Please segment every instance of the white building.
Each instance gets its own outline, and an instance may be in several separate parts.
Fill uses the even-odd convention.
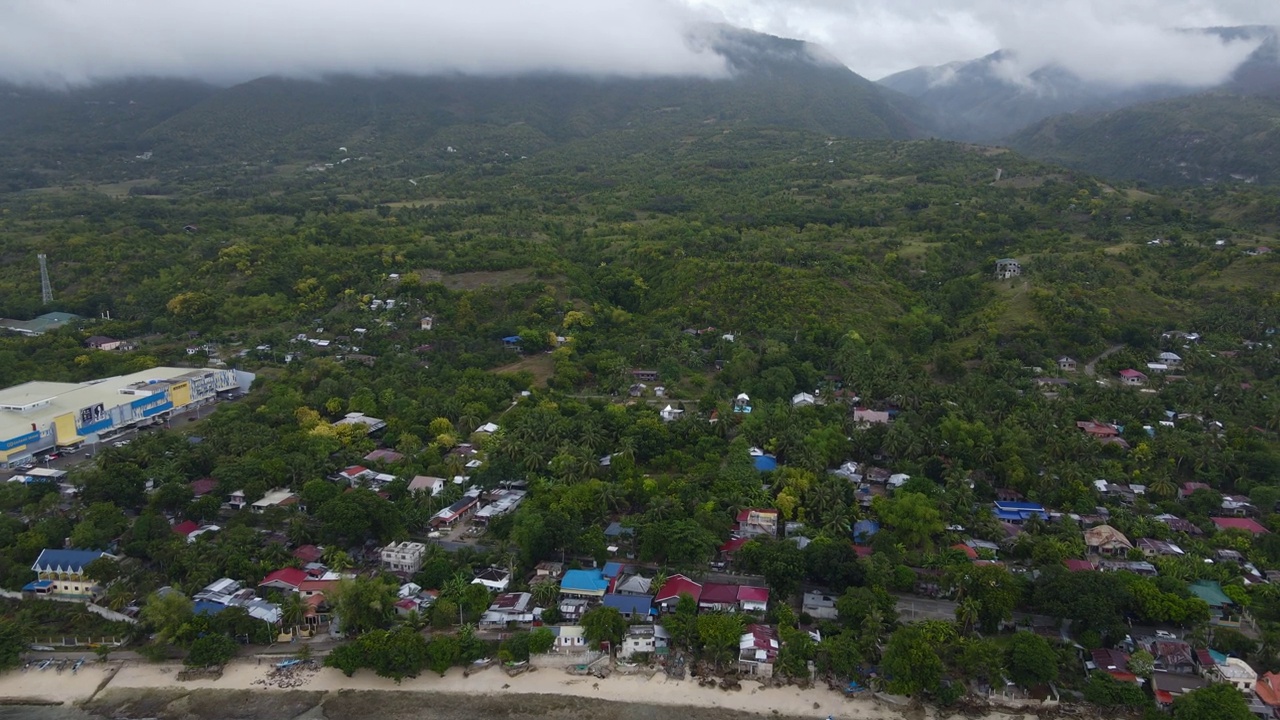
[[[672,422],[679,419],[683,415],[683,410],[674,408],[668,404],[660,413],[662,420],[666,422]]]
[[[792,401],[793,407],[811,406],[816,403],[816,399],[814,395],[802,392],[793,396]]]
[[[427,552],[425,544],[416,542],[405,541],[398,543],[394,543],[382,548],[380,554],[383,567],[389,571],[411,574],[416,573],[421,569],[423,555]]]
[[[630,627],[619,648],[618,653],[619,659],[626,660],[640,653],[652,655],[667,647],[670,639],[669,633],[660,625],[636,625]]]

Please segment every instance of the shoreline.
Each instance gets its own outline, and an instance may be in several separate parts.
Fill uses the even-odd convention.
[[[442,677],[429,673],[399,683],[362,670],[349,678],[333,668],[299,672],[285,687],[265,684],[275,662],[244,659],[227,664],[220,677],[178,680],[181,664],[114,661],[84,666],[77,674],[14,670],[0,676],[0,704],[29,706],[57,704],[111,717],[193,717],[220,720],[224,717],[277,719],[284,718],[336,718],[377,704],[379,716],[397,717],[397,709],[422,711],[433,707],[438,717],[457,718],[489,716],[499,708],[518,717],[559,717],[604,709],[628,717],[669,716],[671,707],[685,708],[686,720],[750,714],[780,718],[835,718],[839,720],[929,720],[940,717],[934,708],[896,708],[869,696],[849,697],[821,686],[804,689],[795,686],[769,687],[744,679],[738,691],[701,686],[696,679],[674,680],[661,673],[628,675],[615,673],[606,678],[573,675],[556,668],[533,669],[512,678],[496,666],[465,674],[462,668],[453,668]],[[985,720],[1008,720],[1011,715],[996,711],[979,717]],[[210,711],[201,713],[193,704]]]

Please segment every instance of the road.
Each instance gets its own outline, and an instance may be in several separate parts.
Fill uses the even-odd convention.
[[[919,597],[911,595],[895,594],[900,619],[905,622],[935,619],[954,620],[957,603],[951,600]],[[1039,616],[1026,613],[1015,612],[1012,619],[1020,625],[1052,626],[1057,624],[1057,619],[1046,616]]]
[[[1084,373],[1088,376],[1092,377],[1096,376],[1096,364],[1111,355],[1125,348],[1125,344],[1118,344],[1108,348],[1099,355],[1084,365]]]

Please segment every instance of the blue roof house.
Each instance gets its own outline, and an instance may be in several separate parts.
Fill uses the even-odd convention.
[[[879,522],[864,519],[856,522],[852,529],[852,535],[855,543],[862,544],[867,541],[879,531],[880,527]]]
[[[1023,524],[1033,517],[1039,517],[1043,520],[1049,520],[1049,514],[1042,505],[1032,502],[996,501],[994,505],[994,512],[999,520],[1017,525]]]
[[[654,612],[652,606],[652,597],[639,595],[605,594],[602,601],[604,606],[616,609],[626,619],[645,619],[651,617]]]
[[[116,557],[100,550],[52,549],[44,549],[33,565],[32,570],[37,573],[37,581],[29,584],[24,590],[41,595],[48,595],[77,600],[91,600],[101,589],[93,580],[85,575],[84,570],[86,566],[95,560],[104,557],[114,559]]]
[[[568,597],[589,598],[602,598],[606,593],[610,583],[604,576],[600,568],[592,570],[570,570],[566,572],[560,583],[561,594]]]

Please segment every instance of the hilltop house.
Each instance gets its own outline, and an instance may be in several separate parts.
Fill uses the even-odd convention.
[[[417,573],[421,568],[423,556],[426,551],[426,545],[418,542],[406,541],[398,543],[392,543],[382,548],[380,554],[383,568],[392,573],[403,573],[411,575]]]
[[[735,533],[738,537],[751,538],[759,536],[776,537],[778,528],[779,514],[776,509],[744,509],[738,513],[735,529]]]
[[[1057,364],[1060,371],[1067,372],[1075,372],[1077,369],[1077,360],[1067,356],[1063,356],[1057,359]]]
[[[1087,550],[1091,553],[1107,556],[1126,556],[1133,547],[1129,540],[1121,533],[1110,525],[1100,525],[1084,531],[1084,539]]]
[[[996,261],[996,278],[1001,280],[1014,278],[1020,276],[1022,271],[1020,264],[1016,259],[1010,258],[1003,258]]]
[[[1145,384],[1148,378],[1145,374],[1133,369],[1124,369],[1119,372],[1119,376],[1121,384],[1129,386],[1140,386]]]

